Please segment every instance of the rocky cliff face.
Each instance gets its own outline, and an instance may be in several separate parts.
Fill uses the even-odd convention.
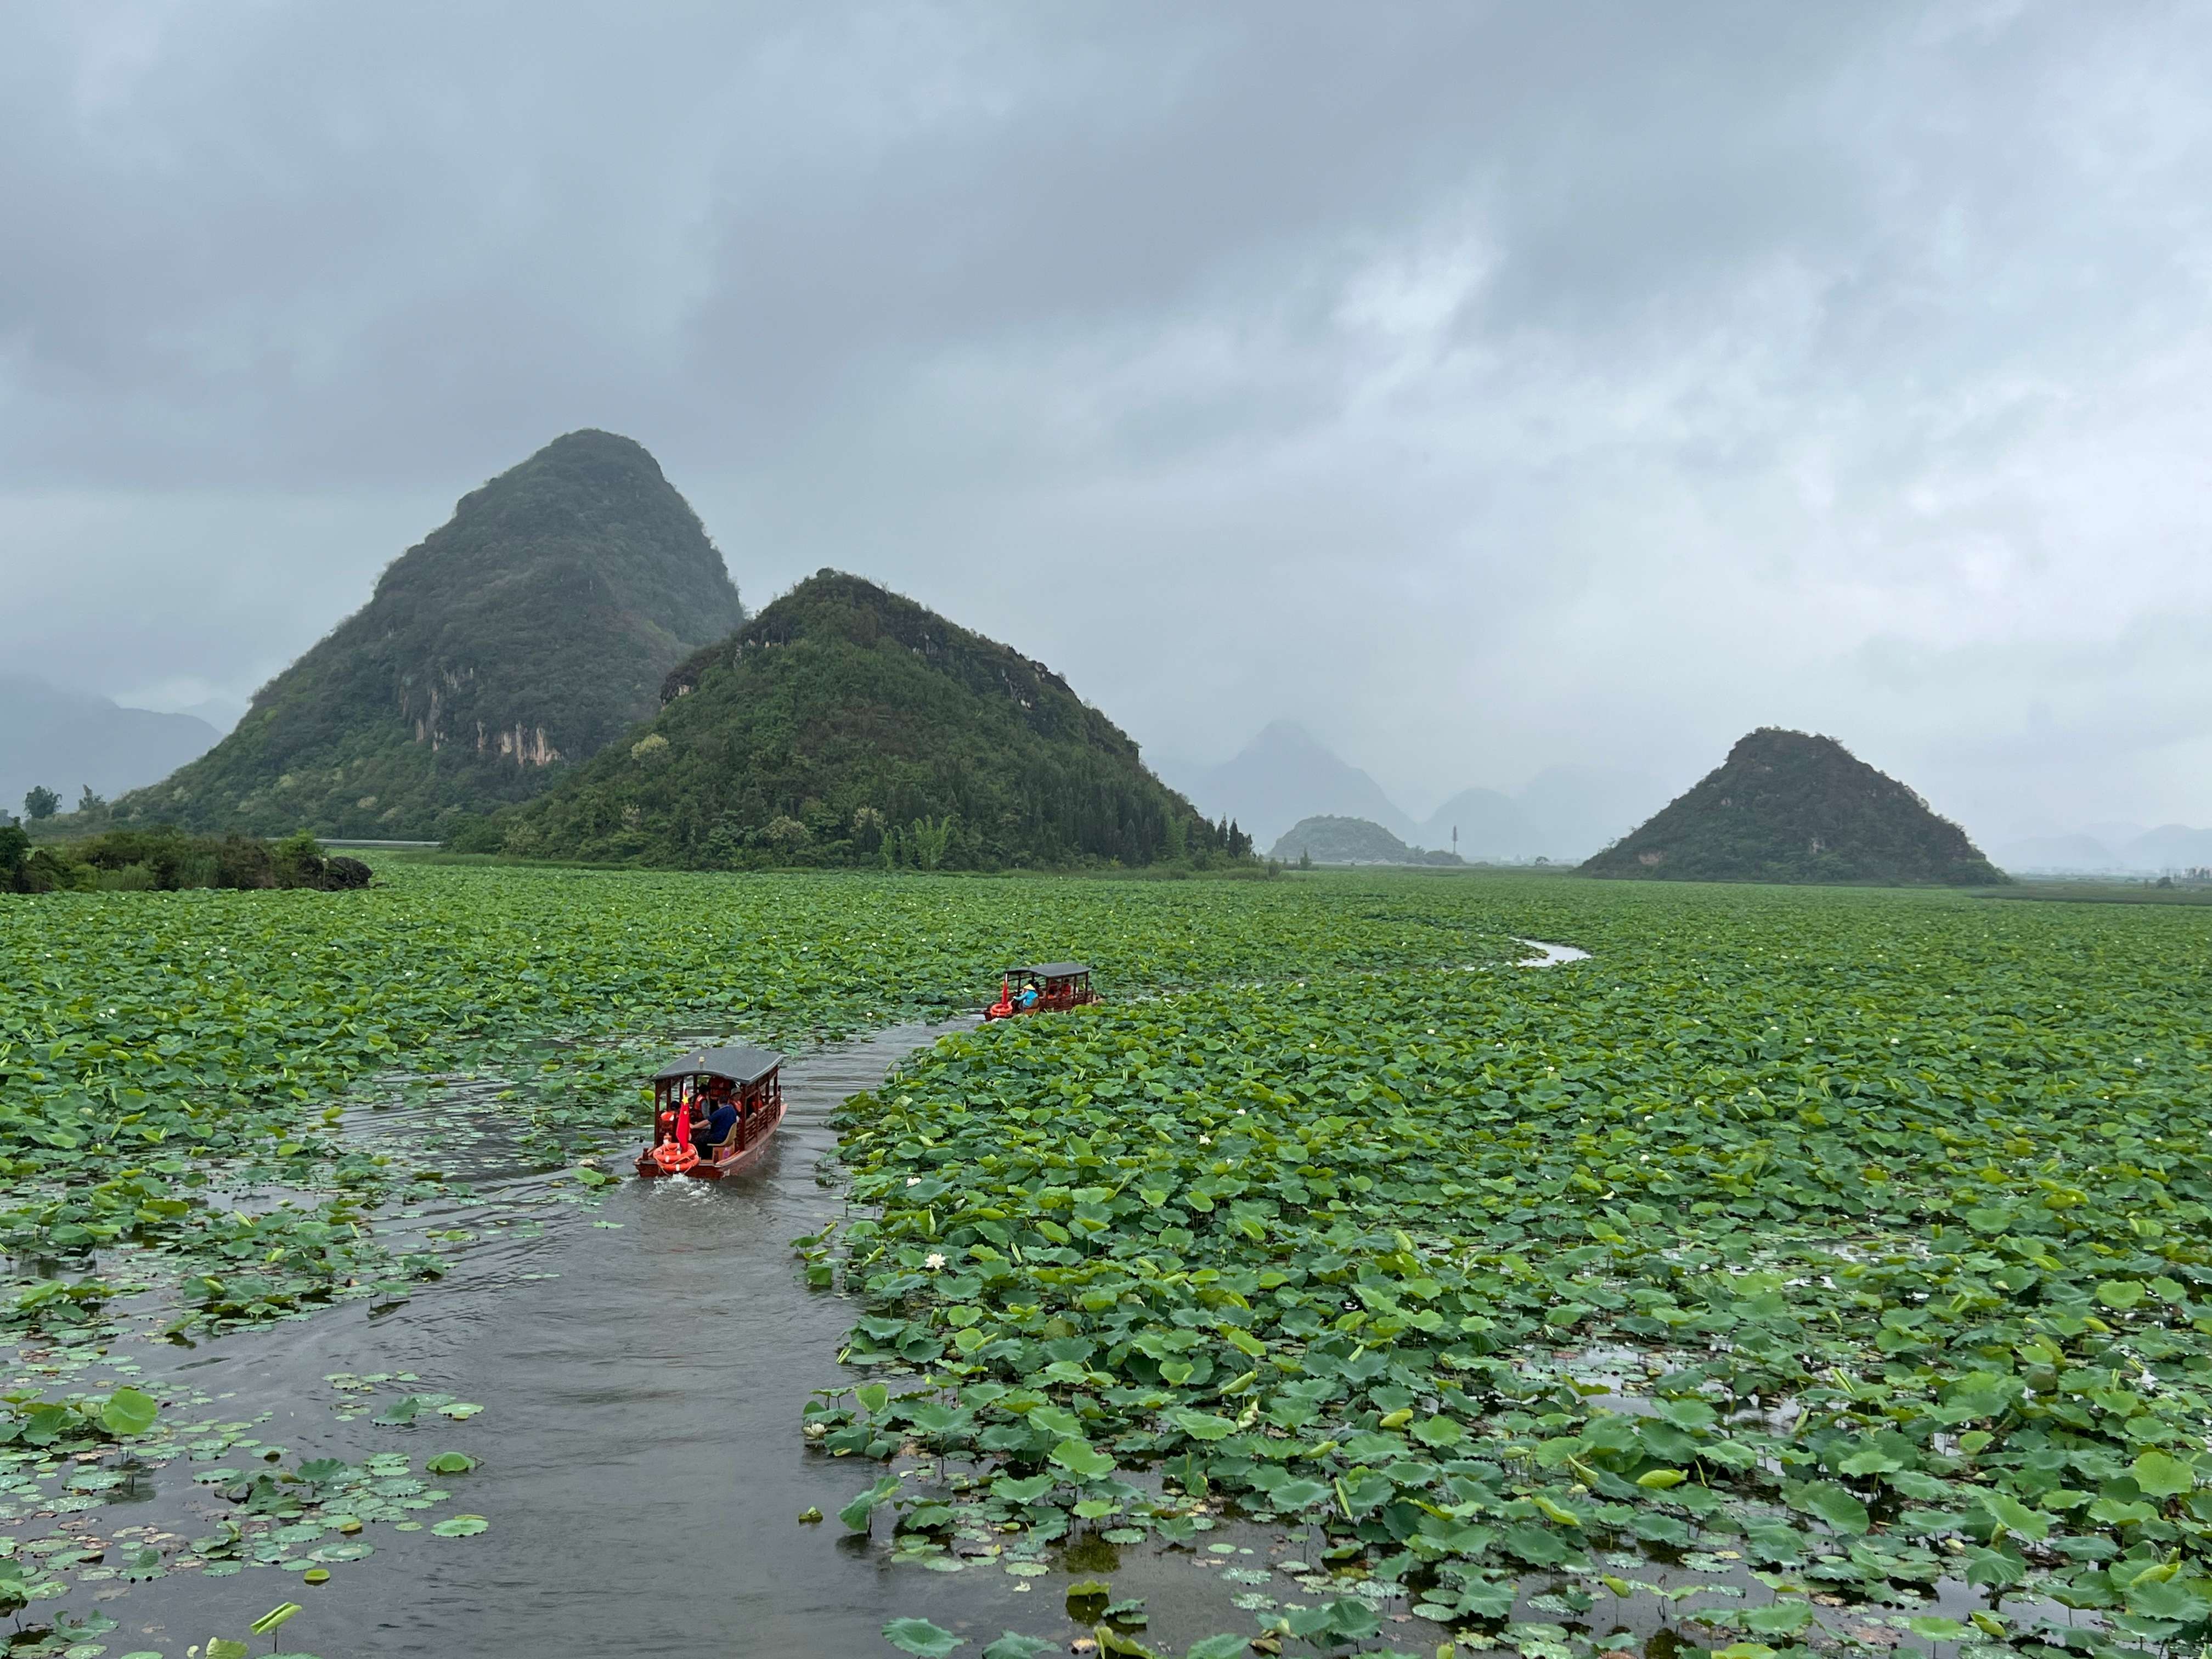
[[[696,516],[642,447],[610,433],[571,433],[462,499],[451,520],[386,569],[368,604],[263,689],[234,732],[205,757],[117,804],[126,819],[268,833],[307,825],[324,834],[398,838],[436,836],[456,813],[482,813],[538,793],[567,763],[590,756],[656,709],[659,686],[672,666],[744,620],[737,592]]]

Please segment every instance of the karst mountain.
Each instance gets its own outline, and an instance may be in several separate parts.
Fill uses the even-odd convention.
[[[1832,738],[1764,727],[1739,740],[1722,765],[1632,833],[1580,866],[1588,874],[1615,878],[1820,884],[1978,885],[2006,882],[1958,825],[1940,817],[1909,787],[1857,759]]]
[[[1341,816],[1319,815],[1304,818],[1278,839],[1269,851],[1270,858],[1287,864],[1304,860],[1324,865],[1460,865],[1463,860],[1449,851],[1436,852],[1409,846],[1382,825],[1368,820]]]
[[[116,803],[118,819],[264,834],[307,827],[325,835],[396,839],[440,837],[458,819],[527,799],[654,712],[670,668],[744,620],[738,592],[696,516],[642,446],[608,432],[570,432],[461,499],[450,520],[385,569],[368,603],[262,689],[235,729],[204,757]]]
[[[1143,766],[1136,744],[1047,666],[860,578],[824,569],[772,603],[728,639],[695,653],[668,675],[653,723],[580,767],[543,798],[495,820],[507,850],[523,855],[635,860],[687,867],[878,864],[934,868],[1136,865],[1229,851],[1225,836]]]

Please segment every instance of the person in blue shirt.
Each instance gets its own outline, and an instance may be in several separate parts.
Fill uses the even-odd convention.
[[[1033,982],[1025,986],[1017,999],[1018,1006],[1025,1010],[1033,1009],[1038,1000],[1038,993],[1036,986]]]
[[[701,1139],[702,1152],[706,1152],[727,1145],[733,1136],[739,1117],[738,1108],[728,1097],[716,1097],[710,1102],[706,1121]]]

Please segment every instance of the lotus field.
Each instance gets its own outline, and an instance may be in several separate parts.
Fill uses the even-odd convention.
[[[842,1221],[799,1241],[793,1273],[852,1301],[849,1338],[791,1401],[791,1433],[850,1478],[841,1522],[899,1564],[1042,1579],[1094,1547],[1220,1559],[1229,1587],[1261,1583],[1222,1540],[1274,1540],[1298,1588],[1227,1595],[1202,1655],[1449,1644],[1549,1659],[1618,1650],[2107,1652],[2195,1646],[2212,1634],[2211,923],[2188,909],[1987,902],[1953,894],[1633,885],[1488,874],[1166,882],[678,876],[384,864],[368,893],[64,895],[0,906],[0,1234],[21,1266],[3,1308],[22,1344],[100,1340],[128,1304],[185,1340],[355,1299],[427,1294],[445,1259],[374,1224],[448,1178],[359,1138],[360,1103],[465,1070],[514,1081],[481,1109],[565,1191],[605,1185],[592,1158],[635,1139],[642,1062],[681,1033],[712,1031],[793,1046],[982,1005],[1006,962],[1074,955],[1091,963],[1107,1005],[947,1036],[845,1108],[834,1178],[848,1194]],[[15,1399],[15,1467],[149,1431],[138,1394]],[[1080,1583],[1067,1599],[1105,1652],[1150,1652],[1142,1616]],[[885,1632],[906,1651],[953,1653],[963,1639],[918,1617]],[[1588,960],[1537,968],[1525,939],[1578,945]]]

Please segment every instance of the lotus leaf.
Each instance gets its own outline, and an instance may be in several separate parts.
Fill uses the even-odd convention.
[[[1111,1473],[1115,1467],[1114,1460],[1083,1440],[1071,1438],[1060,1442],[1053,1448],[1049,1455],[1050,1460],[1080,1478],[1087,1480],[1099,1479]]]
[[[2153,1497],[2170,1497],[2191,1491],[2196,1483],[2196,1471],[2190,1462],[2154,1449],[2143,1451],[2136,1457],[2130,1470],[2142,1492]]]
[[[884,1624],[882,1635],[893,1646],[920,1659],[945,1659],[964,1643],[963,1639],[922,1618],[896,1618]]]
[[[125,1387],[116,1389],[100,1407],[100,1423],[109,1434],[119,1438],[137,1437],[145,1434],[153,1427],[159,1415],[158,1403],[149,1395],[134,1388]]]

